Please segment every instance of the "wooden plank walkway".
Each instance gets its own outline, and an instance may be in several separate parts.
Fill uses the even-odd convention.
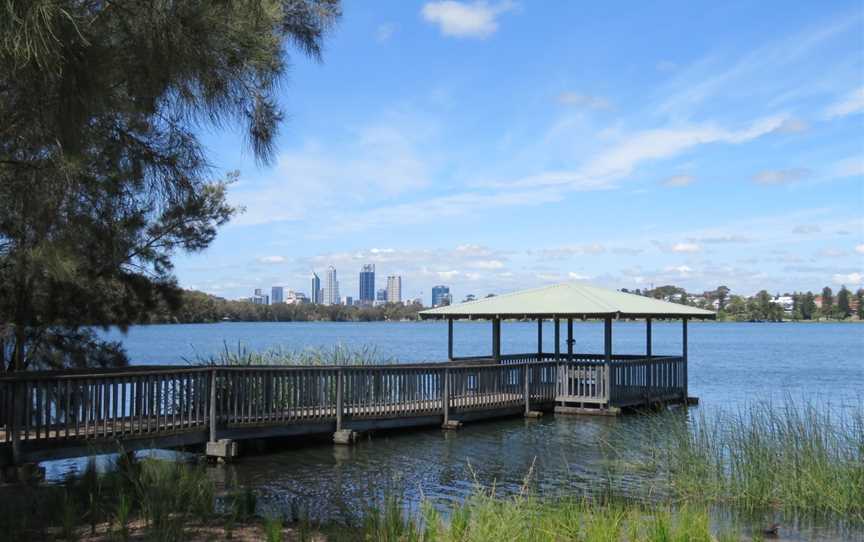
[[[543,354],[507,356],[494,365],[483,359],[449,363],[347,367],[136,367],[117,370],[97,370],[18,374],[0,378],[0,465],[92,453],[96,451],[183,446],[226,438],[265,438],[270,436],[311,434],[346,429],[361,430],[447,423],[451,419],[463,420],[493,417],[551,408],[556,403],[603,408],[648,402],[653,398],[681,395],[686,368],[681,358],[620,356],[605,364],[601,356],[575,355],[569,361]]]

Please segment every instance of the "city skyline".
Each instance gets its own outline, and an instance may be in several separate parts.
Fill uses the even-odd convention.
[[[606,288],[643,288],[650,284],[677,284],[695,292],[723,285],[749,295],[768,285],[781,291],[862,286],[864,279],[864,157],[861,142],[864,58],[858,53],[864,22],[856,2],[789,5],[772,2],[713,5],[707,18],[704,5],[638,6],[632,18],[620,17],[615,6],[597,5],[589,15],[579,4],[559,4],[555,18],[536,4],[451,2],[449,17],[429,18],[419,3],[391,2],[373,10],[360,3],[346,3],[344,21],[331,37],[324,65],[296,57],[292,82],[281,97],[290,117],[278,139],[275,163],[260,167],[245,153],[239,135],[221,130],[204,136],[220,171],[240,170],[240,180],[228,188],[230,201],[246,210],[224,227],[206,252],[176,258],[179,285],[231,298],[246,296],[257,285],[307,285],[309,269],[343,268],[342,289],[357,293],[359,266],[374,263],[380,273],[406,276],[404,298],[429,297],[433,285],[448,283],[457,299],[581,278]],[[592,32],[573,32],[573,27],[591,23]],[[344,88],[353,88],[351,105],[344,102]]]

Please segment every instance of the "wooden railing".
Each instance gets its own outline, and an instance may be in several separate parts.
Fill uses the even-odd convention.
[[[0,446],[9,445],[14,452],[22,443],[31,448],[43,443],[135,440],[195,433],[199,437],[213,440],[236,429],[248,436],[254,428],[306,424],[334,424],[336,430],[351,420],[373,420],[456,415],[460,412],[524,409],[557,401],[622,406],[683,393],[686,375],[682,357],[615,356],[609,365],[603,355],[573,354],[571,362],[551,354],[508,355],[498,364],[485,359],[469,362],[343,367],[133,367],[122,369],[24,373],[0,377]]]
[[[620,407],[646,403],[657,400],[683,398],[686,391],[686,363],[682,356],[644,356],[622,355],[613,356],[611,363],[607,364],[603,355],[590,355],[580,354],[574,356],[574,361],[561,364],[556,401],[614,406]]]

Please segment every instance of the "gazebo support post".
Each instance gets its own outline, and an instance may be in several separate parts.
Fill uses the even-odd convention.
[[[612,386],[611,377],[612,347],[612,319],[607,317],[604,321],[604,348],[605,362],[604,364],[605,398],[608,408],[613,395],[611,390]]]
[[[652,355],[652,319],[647,317],[646,322],[646,355],[650,358]]]
[[[682,318],[682,349],[683,371],[683,398],[685,405],[688,400],[688,318]]]
[[[555,317],[554,322],[554,358],[556,362],[560,360],[560,319]]]
[[[501,353],[501,343],[500,339],[501,323],[500,318],[497,317],[492,319],[492,342],[493,352],[492,352],[494,363],[500,363]]]
[[[454,333],[454,322],[452,318],[447,319],[448,325],[448,360],[452,362],[454,358],[453,354],[454,350],[454,339],[453,341]]]
[[[537,348],[538,356],[537,361],[542,363],[543,359],[543,322],[542,318],[538,318],[537,323],[538,325],[537,332],[538,350]]]
[[[649,394],[652,392],[654,367],[650,359],[652,356],[652,318],[646,318],[646,355],[648,359],[646,370],[646,385]]]
[[[573,331],[573,319],[568,317],[567,322],[567,362],[573,362],[573,350],[574,346]]]

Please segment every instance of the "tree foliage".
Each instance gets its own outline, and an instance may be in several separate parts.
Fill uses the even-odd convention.
[[[228,300],[197,291],[186,290],[182,293],[180,309],[173,309],[164,304],[142,316],[139,323],[199,323],[216,322],[225,320],[250,322],[265,321],[289,322],[296,321],[384,321],[415,320],[422,306],[414,303],[393,303],[372,307],[365,307],[338,305],[287,304],[257,305],[247,301],[235,300]]]
[[[122,363],[123,355],[114,345],[99,344],[81,324],[126,326],[161,304],[179,306],[180,296],[172,270],[171,256],[178,251],[199,251],[210,244],[218,228],[236,212],[226,201],[226,186],[233,178],[214,175],[196,134],[201,126],[242,125],[253,155],[264,163],[272,158],[274,139],[283,116],[274,95],[287,70],[289,44],[315,58],[320,57],[323,35],[340,15],[338,0],[6,0],[0,4],[0,365],[3,369]]]

